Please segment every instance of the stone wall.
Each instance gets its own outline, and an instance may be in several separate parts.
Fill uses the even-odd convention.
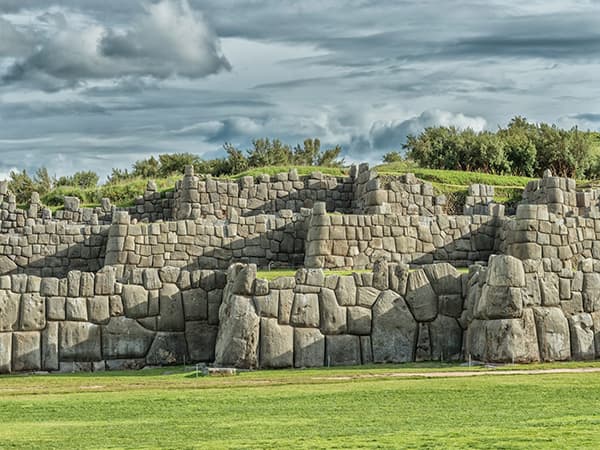
[[[40,276],[63,276],[70,270],[98,271],[104,264],[104,257],[106,249],[109,228],[105,225],[83,225],[69,224],[62,221],[48,220],[36,220],[28,219],[21,233],[0,233],[0,274],[23,272]]]
[[[523,262],[510,256],[500,255],[492,257],[488,268],[473,291],[472,314],[473,319],[468,328],[466,353],[475,359],[494,362],[521,362],[579,360],[594,359],[600,356],[600,287],[599,260],[582,260],[579,270],[575,271],[562,266],[560,261],[552,260]]]
[[[308,176],[299,176],[295,169],[272,176],[263,175],[256,178],[248,176],[236,181],[232,180],[201,179],[195,175],[191,166],[186,168],[186,174],[178,185],[175,192],[175,211],[174,216],[178,219],[193,219],[204,217],[230,218],[234,215],[241,216],[248,216],[262,214],[271,214],[284,209],[299,212],[302,208],[311,207],[317,201],[323,201],[331,211],[351,209],[353,194],[353,179],[349,177],[335,177],[316,172]]]
[[[227,222],[210,219],[182,220],[168,222],[131,224],[129,215],[123,211],[115,214],[115,222],[110,228],[106,260],[107,264],[123,264],[134,267],[156,267],[172,266],[194,268],[226,269],[233,261],[255,262],[262,267],[296,267],[302,264],[304,257],[304,245],[306,234],[306,220],[310,211],[306,210],[300,215],[288,210],[282,210],[276,215],[262,215],[233,218]]]
[[[305,267],[361,269],[372,267],[375,262],[381,259],[388,261],[416,264],[425,264],[440,261],[447,261],[457,266],[465,267],[476,261],[486,261],[497,246],[496,235],[503,222],[502,218],[494,216],[449,216],[445,215],[431,216],[374,215],[326,214],[322,205],[317,204],[313,210],[307,237]]]
[[[379,264],[373,273],[354,274],[350,276],[327,275],[321,269],[300,269],[294,277],[283,277],[270,281],[256,279],[256,266],[236,264],[228,270],[228,280],[220,312],[220,323],[215,352],[215,363],[219,365],[253,368],[311,367],[413,361],[451,361],[462,359],[462,315],[467,275],[458,273],[450,264],[427,265],[415,271],[409,271],[408,266],[393,264]]]
[[[185,362],[212,361],[218,324],[218,312],[226,279],[223,271],[183,271],[174,267],[159,269],[136,269],[123,273],[123,267],[107,266],[97,273],[72,271],[64,278],[40,277],[22,274],[0,276],[0,373],[27,371],[63,371],[122,369],[136,369],[146,365],[180,364]]]

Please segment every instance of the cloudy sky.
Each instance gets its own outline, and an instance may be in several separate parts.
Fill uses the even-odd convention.
[[[57,176],[88,168],[105,175],[114,167],[128,168],[136,159],[164,152],[193,152],[205,157],[221,156],[225,140],[246,147],[254,137],[276,137],[293,144],[307,137],[318,137],[326,144],[341,144],[347,161],[379,161],[383,152],[399,149],[406,136],[430,125],[452,125],[493,130],[518,114],[533,120],[592,129],[600,128],[600,2],[592,0],[385,1],[189,0],[0,0],[0,178],[14,168],[32,171],[43,165]]]

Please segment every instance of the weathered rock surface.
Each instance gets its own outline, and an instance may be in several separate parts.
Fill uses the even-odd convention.
[[[325,355],[325,338],[322,334],[319,329],[309,328],[294,328],[294,367],[318,367],[323,366]]]
[[[417,324],[403,298],[393,291],[388,290],[381,293],[372,310],[373,318],[371,339],[373,351],[373,362],[412,362],[416,340]]]
[[[438,299],[423,269],[419,269],[410,273],[408,279],[406,301],[415,319],[421,322],[431,321],[435,319],[438,311]]]
[[[141,358],[145,357],[154,338],[155,333],[144,328],[136,320],[124,317],[112,317],[107,325],[102,327],[102,353],[104,358],[111,359],[120,359]]]
[[[238,295],[231,295],[224,298],[219,313],[220,324],[215,349],[215,364],[222,366],[232,366],[240,368],[253,368],[258,366],[259,317],[256,312],[251,298]]]
[[[540,356],[543,361],[557,361],[568,360],[571,356],[568,321],[559,307],[538,307],[533,308],[540,352]]]
[[[101,329],[99,325],[83,322],[66,321],[60,323],[59,328],[60,361],[75,361],[79,362],[98,361],[102,360],[101,349]]]
[[[292,367],[294,362],[293,353],[293,327],[286,325],[279,325],[276,318],[260,318],[260,367],[269,368],[277,368]]]
[[[158,332],[154,339],[146,357],[146,363],[150,365],[168,365],[181,364],[189,360],[187,353],[187,347],[184,333],[178,332]]]
[[[330,336],[326,336],[326,364],[332,366],[353,365],[357,365],[361,364],[360,340],[359,336],[349,335],[334,335]]]

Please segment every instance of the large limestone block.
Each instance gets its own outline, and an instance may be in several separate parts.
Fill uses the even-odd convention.
[[[294,298],[294,294],[293,290],[289,289],[283,289],[279,291],[279,300],[278,313],[279,323],[284,324],[289,324],[291,319],[291,313],[293,305]]]
[[[67,320],[72,321],[88,321],[87,312],[87,303],[85,298],[76,297],[74,298],[66,298],[66,314]]]
[[[436,317],[438,310],[438,299],[423,269],[419,269],[409,274],[407,288],[406,301],[415,319],[421,322],[432,321]]]
[[[361,365],[360,337],[352,335],[335,335],[333,336],[326,336],[326,364],[331,366],[354,365]]]
[[[140,318],[148,316],[148,292],[143,286],[133,285],[124,285],[122,289],[121,299],[122,299],[125,315],[131,318]]]
[[[429,323],[418,323],[418,329],[417,340],[415,352],[415,361],[419,362],[422,361],[427,361],[431,360],[431,340],[429,327]]]
[[[224,297],[219,312],[219,330],[215,350],[215,364],[222,366],[232,366],[242,368],[256,368],[258,363],[259,319],[251,298],[238,295],[229,295]]]
[[[429,324],[432,352],[432,360],[441,361],[453,361],[460,360],[462,355],[462,350],[463,334],[462,329],[455,318],[439,314],[434,321]]]
[[[462,285],[460,277],[460,274],[455,267],[448,263],[438,263],[426,265],[422,268],[429,279],[433,289],[437,295],[447,295],[460,294],[462,291]]]
[[[182,293],[183,305],[185,320],[190,321],[198,321],[207,320],[208,316],[208,295],[202,288],[188,289]]]
[[[145,357],[154,338],[155,333],[145,328],[134,319],[121,316],[119,317],[112,317],[107,325],[102,327],[102,354],[105,359],[118,359],[141,358]]]
[[[291,314],[291,324],[296,326],[305,327],[312,327],[316,328],[319,327],[319,302],[317,294],[311,294],[295,293]]]
[[[372,313],[370,309],[358,306],[347,307],[347,328],[349,334],[362,335],[370,335],[371,331]]]
[[[0,374],[10,373],[12,369],[12,332],[0,332]]]
[[[593,320],[591,314],[585,313],[580,313],[582,314],[572,315],[568,319],[570,330],[571,352],[572,359],[579,360],[589,360],[594,359],[595,355]]]
[[[569,330],[568,322],[561,309],[556,307],[537,307],[533,308],[540,351],[540,356],[543,361],[556,361],[567,360],[571,358]]]
[[[215,347],[218,329],[217,326],[208,324],[205,322],[186,322],[185,336],[190,360],[194,362],[210,362],[214,361],[215,353]]]
[[[466,331],[466,339],[465,358],[480,361],[486,361],[486,348],[487,340],[485,323],[488,321],[476,319],[470,323],[468,328]]]
[[[60,361],[74,361],[81,362],[102,360],[101,349],[101,329],[99,325],[83,322],[66,321],[61,323],[59,327],[59,349]]]
[[[371,308],[377,299],[381,292],[373,287],[357,287],[357,300],[356,305],[364,307]]]
[[[158,329],[161,331],[184,331],[185,323],[181,293],[175,284],[168,283],[164,283],[162,288],[160,289],[159,300],[160,315],[158,317]]]
[[[288,325],[279,325],[276,318],[261,318],[260,323],[260,367],[265,368],[281,368],[293,366],[293,328]]]
[[[517,258],[507,255],[492,255],[489,259],[488,269],[486,277],[486,281],[488,285],[502,287],[506,286],[519,287],[525,287],[525,275],[522,262]]]
[[[356,284],[353,276],[340,276],[338,280],[338,284],[335,290],[336,298],[340,305],[345,306],[351,306],[356,304]]]
[[[522,315],[524,299],[528,298],[525,288],[511,287],[502,287],[492,286],[485,284],[481,292],[481,295],[477,303],[475,314],[476,318],[483,319],[501,319],[518,318]]]
[[[388,290],[381,293],[372,310],[373,318],[371,339],[373,351],[373,362],[408,362],[413,360],[414,348],[416,340],[417,324],[403,298],[393,291]]]
[[[593,323],[594,336],[595,348],[596,357],[597,359],[600,355],[600,311],[598,311],[591,313]]]
[[[181,364],[189,360],[187,353],[187,346],[184,333],[178,332],[158,332],[154,339],[146,357],[146,363],[149,365],[168,365]]]
[[[36,331],[29,332],[17,332],[13,333],[12,342],[12,370],[16,372],[41,369],[41,346],[40,333]]]
[[[257,268],[255,264],[244,265],[239,263],[233,265],[229,268],[227,276],[231,291],[234,294],[251,296],[254,292],[254,285],[256,277]]]
[[[320,325],[321,331],[325,334],[342,334],[346,332],[346,308],[339,305],[333,290],[325,288],[322,288],[319,297]]]
[[[87,299],[88,305],[88,317],[89,321],[99,324],[103,324],[107,323],[110,318],[110,307],[109,296],[97,296],[91,297]]]
[[[544,277],[539,280],[540,284],[540,288],[542,304],[544,306],[556,306],[560,305],[559,284],[559,278],[557,274],[549,272],[544,274]]]
[[[582,292],[584,308],[586,312],[592,312],[600,310],[600,273],[593,272],[591,273],[583,273],[583,288]]]
[[[492,362],[513,362],[526,363],[540,361],[540,354],[537,343],[536,328],[533,313],[530,309],[524,309],[521,319],[507,319],[489,320],[485,321],[486,335],[486,342],[485,361]]]
[[[20,295],[3,289],[0,292],[0,332],[5,331],[11,331],[17,329],[19,315]]]
[[[43,370],[52,371],[59,370],[59,341],[58,322],[48,322],[42,334],[42,345],[41,364]]]
[[[257,312],[261,317],[268,317],[277,318],[279,311],[279,290],[271,290],[267,295],[255,296],[254,301]]]
[[[17,270],[18,266],[9,258],[5,255],[1,255],[0,258],[0,275],[4,275],[9,274]]]
[[[20,322],[20,330],[27,331],[42,330],[46,324],[46,313],[45,298],[36,293],[25,293],[21,295]]]
[[[294,328],[294,367],[320,367],[324,365],[325,345],[325,338],[319,329],[305,328]]]

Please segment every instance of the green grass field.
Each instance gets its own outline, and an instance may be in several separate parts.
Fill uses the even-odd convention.
[[[483,369],[430,363],[395,366],[247,372],[233,377],[199,377],[177,368],[115,373],[0,377],[0,448],[9,448],[394,448],[594,448],[600,441],[600,373],[580,373],[531,375],[488,375],[464,378],[397,378],[394,374],[408,372]],[[598,367],[600,363],[567,363],[518,367]]]

